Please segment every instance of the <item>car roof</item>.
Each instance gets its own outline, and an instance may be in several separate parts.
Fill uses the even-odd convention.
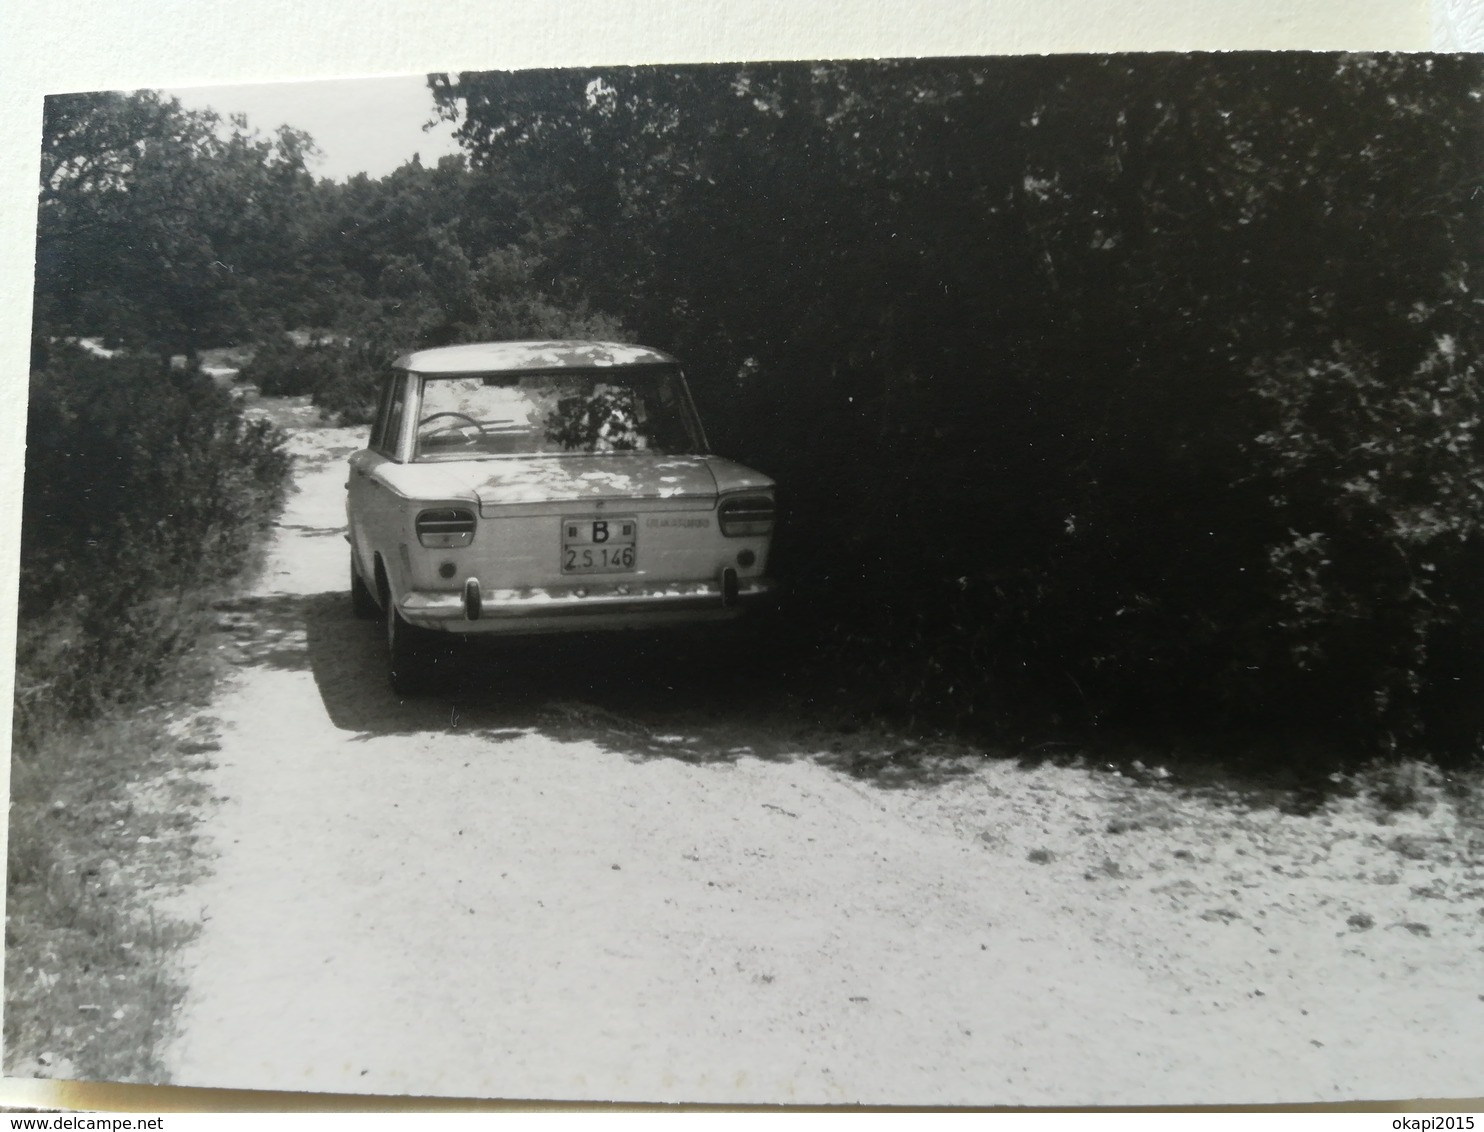
[[[658,350],[626,343],[582,340],[531,340],[463,344],[415,351],[403,355],[394,362],[396,367],[423,374],[487,373],[495,372],[548,372],[561,370],[666,364],[677,364],[674,358]]]

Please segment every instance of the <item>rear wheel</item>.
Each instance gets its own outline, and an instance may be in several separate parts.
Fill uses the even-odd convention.
[[[355,617],[364,620],[374,620],[379,616],[380,610],[370,589],[361,577],[355,565],[354,553],[352,550],[350,568],[350,590],[352,610]]]
[[[397,610],[395,603],[388,594],[383,615],[388,654],[390,683],[394,692],[400,695],[415,695],[427,690],[430,683],[430,674],[423,633],[404,619]]]
[[[388,596],[383,616],[388,656],[390,681],[394,692],[400,696],[413,696],[437,690],[451,690],[455,688],[462,667],[459,646],[464,643],[457,634],[432,631],[412,625],[401,616],[392,600]]]

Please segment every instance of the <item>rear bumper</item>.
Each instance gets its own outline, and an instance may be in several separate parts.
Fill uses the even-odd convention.
[[[518,633],[580,631],[605,628],[645,628],[737,617],[751,606],[765,603],[777,595],[774,581],[767,579],[740,579],[730,599],[721,580],[665,584],[596,584],[542,588],[503,589],[481,588],[477,618],[462,592],[414,591],[404,596],[397,606],[405,619],[412,625],[460,633]]]

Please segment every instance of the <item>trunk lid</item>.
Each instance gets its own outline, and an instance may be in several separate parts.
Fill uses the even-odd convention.
[[[681,505],[692,508],[713,506],[717,496],[717,482],[705,460],[697,457],[657,456],[641,453],[542,457],[530,459],[485,462],[468,469],[475,479],[470,485],[484,515],[511,506],[529,507],[534,504],[582,504],[613,500],[635,501],[660,507]]]

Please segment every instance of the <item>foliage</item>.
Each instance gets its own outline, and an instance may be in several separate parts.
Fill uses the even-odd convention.
[[[1267,549],[1288,661],[1301,674],[1345,672],[1391,744],[1410,737],[1418,722],[1410,711],[1431,680],[1479,682],[1467,663],[1429,670],[1438,639],[1449,635],[1476,585],[1470,578],[1479,565],[1484,502],[1484,471],[1475,434],[1481,420],[1481,391],[1476,372],[1460,360],[1455,342],[1443,336],[1411,373],[1388,380],[1382,359],[1338,344],[1330,357],[1280,357],[1261,379],[1257,392],[1273,404],[1273,428],[1257,438],[1275,484],[1274,508],[1290,525]],[[1354,702],[1337,705],[1342,711],[1360,709]]]
[[[986,720],[1019,735],[1046,725],[1260,726],[1311,731],[1385,748],[1404,743],[1480,748],[1484,710],[1440,689],[1478,686],[1479,616],[1465,609],[1480,572],[1479,328],[1481,77],[1478,59],[1243,55],[758,65],[432,76],[430,85],[479,172],[512,188],[551,275],[584,280],[591,301],[686,360],[717,446],[776,473],[790,505],[777,556],[795,591],[800,646],[825,651],[858,687],[872,681],[896,708]]]
[[[261,394],[272,396],[310,396],[315,404],[345,425],[367,423],[373,415],[374,382],[373,373],[378,359],[367,358],[365,348],[357,348],[343,338],[311,332],[302,345],[287,334],[275,334],[258,343],[253,350],[251,359],[240,368],[239,380],[257,387]]]
[[[285,126],[271,140],[258,136],[240,117],[224,125],[213,113],[186,110],[155,92],[59,94],[48,98],[44,110],[36,290],[37,336],[98,334],[159,355],[193,354],[202,346],[234,341],[256,322],[284,315],[294,307],[303,272],[302,231],[312,212],[305,158],[314,151],[308,136]]]
[[[460,158],[446,158],[431,169],[413,160],[379,181],[360,175],[343,184],[319,182],[303,231],[305,269],[294,327],[317,326],[304,342],[292,342],[282,334],[283,322],[263,324],[253,362],[243,375],[268,393],[309,393],[320,406],[347,422],[369,420],[378,372],[405,351],[463,341],[532,338],[621,338],[627,335],[616,319],[592,312],[573,281],[552,278],[536,244],[520,233],[516,207],[493,179],[472,172]]]
[[[301,345],[287,334],[273,334],[255,345],[249,358],[239,369],[238,380],[256,387],[262,395],[291,397],[311,394],[328,380],[338,369],[336,362],[343,351],[340,343],[311,331],[307,342]]]
[[[28,411],[28,440],[23,505],[16,729],[22,739],[60,717],[83,717],[145,693],[174,655],[194,642],[203,596],[243,566],[252,543],[279,504],[288,461],[273,430],[264,422],[247,422],[229,395],[193,372],[162,373],[153,359],[98,359],[78,351],[55,351],[50,366],[33,374]]]
[[[637,447],[639,439],[637,407],[632,389],[615,387],[561,399],[546,424],[546,439],[559,446],[561,450],[583,452],[631,451]]]

